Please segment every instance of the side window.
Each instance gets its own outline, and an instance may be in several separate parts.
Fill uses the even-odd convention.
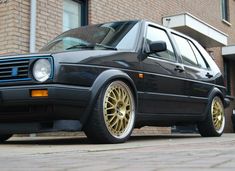
[[[174,34],[173,35],[178,46],[182,56],[183,63],[187,65],[195,66],[197,67],[198,65],[197,60],[187,39],[184,38]]]
[[[147,35],[146,38],[148,43],[150,43],[156,41],[162,41],[166,42],[167,48],[167,50],[162,52],[158,52],[153,54],[150,54],[151,57],[159,58],[168,60],[173,61],[175,61],[176,60],[172,45],[167,34],[164,30],[149,26],[147,31]]]
[[[190,44],[197,59],[199,66],[200,67],[206,69],[209,67],[207,63],[205,61],[203,57],[193,43],[189,41]]]

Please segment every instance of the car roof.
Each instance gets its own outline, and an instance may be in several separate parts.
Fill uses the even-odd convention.
[[[181,32],[175,30],[171,28],[166,27],[162,25],[149,20],[141,19],[135,19],[131,20],[122,20],[112,21],[101,23],[98,24],[102,24],[114,22],[133,22],[144,23],[148,25],[152,25],[162,29],[168,30],[167,31],[178,35],[188,39],[192,41],[198,42],[198,41],[191,37],[189,36],[191,35],[187,35]]]

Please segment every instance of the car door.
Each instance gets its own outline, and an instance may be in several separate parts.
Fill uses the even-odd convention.
[[[208,95],[212,87],[210,83],[213,83],[213,74],[208,64],[201,54],[200,52],[191,40],[176,34],[173,34],[174,39],[177,44],[181,54],[182,60],[184,67],[187,80],[187,84],[185,92],[186,92],[189,97],[188,102],[189,108],[190,106],[188,113],[193,114],[202,114],[204,111],[206,107],[208,100]]]
[[[158,41],[162,41],[166,42],[167,47],[166,51],[148,54],[147,58],[142,61],[142,66],[145,73],[144,79],[145,81],[145,91],[143,107],[143,112],[147,114],[169,114],[167,115],[176,114],[184,114],[184,103],[187,98],[185,91],[185,76],[184,69],[181,63],[179,63],[175,53],[174,49],[167,33],[164,29],[149,25],[147,28],[146,39],[147,48],[151,42]]]

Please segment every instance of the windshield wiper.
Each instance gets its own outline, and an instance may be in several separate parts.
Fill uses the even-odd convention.
[[[79,48],[88,48],[92,49],[95,47],[91,44],[77,44],[79,45],[75,45],[70,47],[65,50],[67,50]]]
[[[93,46],[100,47],[107,49],[113,50],[117,50],[117,48],[115,47],[110,46],[102,44],[96,43],[97,44],[93,44],[95,45]]]
[[[102,44],[94,43],[96,44],[80,44],[72,46],[66,49],[67,50],[79,48],[90,48],[91,49],[97,47],[101,47],[105,49],[116,50],[117,50],[117,48],[110,46]]]

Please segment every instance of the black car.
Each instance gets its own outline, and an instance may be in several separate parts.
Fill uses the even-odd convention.
[[[219,69],[213,60],[198,42],[178,32],[163,27],[153,23],[142,21],[120,21],[82,27],[70,30],[60,35],[44,47],[39,53],[35,54],[12,56],[1,56],[0,61],[0,127],[1,141],[7,140],[12,134],[23,133],[32,133],[56,131],[84,131],[91,141],[97,143],[116,143],[125,142],[131,135],[133,128],[139,128],[145,126],[166,126],[188,124],[197,124],[201,136],[220,136],[223,132],[225,125],[225,117],[224,108],[229,105],[226,95],[223,78]]]

